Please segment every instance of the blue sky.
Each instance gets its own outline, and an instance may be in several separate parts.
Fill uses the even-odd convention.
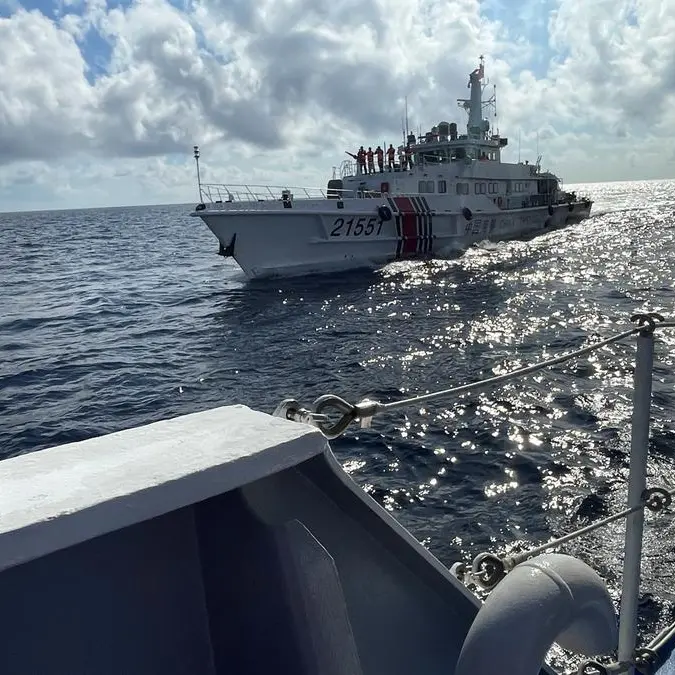
[[[672,0],[485,0],[196,0],[176,2],[153,0],[60,2],[0,0],[0,200],[0,210],[16,209],[192,201],[194,189],[193,143],[201,144],[206,179],[221,181],[322,186],[347,149],[398,139],[404,96],[408,97],[412,125],[429,127],[443,118],[466,123],[454,100],[465,95],[467,75],[485,53],[487,76],[498,86],[499,128],[512,139],[505,160],[515,161],[519,131],[522,157],[534,159],[538,133],[545,164],[569,182],[673,177],[675,149],[670,131],[675,115],[675,10]]]

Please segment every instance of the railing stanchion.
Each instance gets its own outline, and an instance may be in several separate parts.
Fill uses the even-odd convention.
[[[628,500],[627,504],[629,508],[639,504],[646,486],[646,475],[648,451],[654,343],[653,326],[645,326],[637,338],[636,363],[634,375],[633,409],[629,477]],[[636,646],[638,605],[640,586],[642,544],[644,520],[644,509],[639,509],[627,517],[626,528],[622,591],[620,611],[618,662],[632,661]],[[633,675],[635,669],[631,668],[628,672]]]

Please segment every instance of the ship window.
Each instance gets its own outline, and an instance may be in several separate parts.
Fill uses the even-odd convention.
[[[457,183],[456,187],[456,191],[458,195],[465,194],[463,195],[469,194],[469,184],[467,183]]]
[[[478,194],[484,194],[486,191],[486,184],[484,183],[475,183],[475,193]]]
[[[431,180],[430,180],[426,182],[426,192],[430,193],[434,193],[435,189],[435,181]]]
[[[420,193],[424,193],[426,192],[426,188],[427,182],[425,181],[419,181],[418,188],[418,192]]]
[[[441,193],[446,193],[447,191],[447,184],[445,180],[439,180],[438,183],[438,192]]]

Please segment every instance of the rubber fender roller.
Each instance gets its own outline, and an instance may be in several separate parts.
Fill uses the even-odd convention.
[[[505,673],[512,675],[538,675],[544,663],[546,654],[555,642],[565,649],[586,656],[606,654],[616,649],[618,638],[616,611],[604,582],[591,567],[571,556],[560,554],[543,554],[516,566],[491,593],[481,607],[466,636],[455,670],[455,675],[494,675]]]

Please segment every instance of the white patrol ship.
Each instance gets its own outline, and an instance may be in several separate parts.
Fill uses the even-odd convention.
[[[199,178],[199,148],[194,147],[201,201],[191,215],[200,217],[220,241],[220,255],[232,256],[249,278],[293,276],[379,266],[400,258],[449,258],[477,242],[507,240],[546,231],[588,218],[593,202],[562,190],[558,176],[540,169],[540,157],[535,164],[501,162],[501,152],[508,140],[491,131],[489,121],[483,118],[483,107],[495,104],[495,95],[483,102],[484,57],[469,77],[470,98],[457,101],[468,113],[467,133],[458,135],[456,123],[441,122],[420,138],[408,133],[406,149],[411,159],[367,173],[370,168],[347,160],[334,173],[326,189],[236,185],[202,184]]]

